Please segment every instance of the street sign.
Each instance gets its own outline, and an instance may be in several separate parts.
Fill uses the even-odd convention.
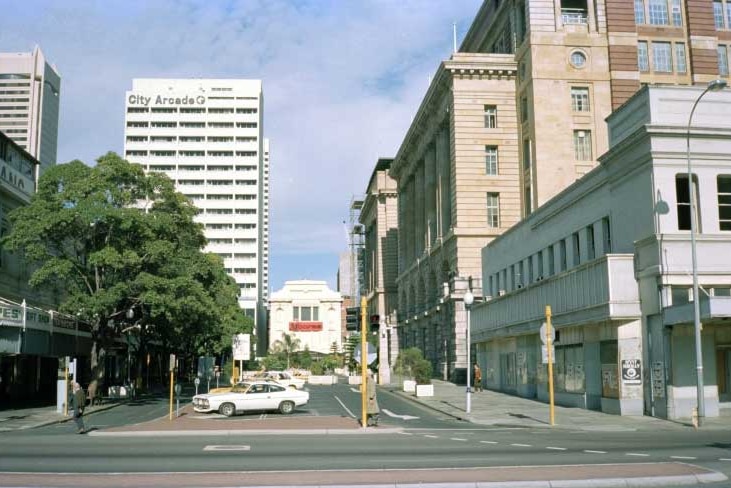
[[[372,344],[368,343],[367,346],[367,357],[368,365],[375,361],[377,357],[377,353],[375,348]],[[361,352],[361,348],[359,345],[354,352],[354,355],[353,359],[360,365]]]
[[[175,370],[176,362],[176,358],[175,354],[170,354],[169,361],[169,371],[171,371],[171,372]]]
[[[539,335],[542,343],[545,344],[547,343],[547,334],[546,330],[548,325],[544,322],[543,322],[540,328]],[[551,343],[555,342],[556,335],[556,331],[554,326],[551,329]],[[548,361],[544,361],[545,364]]]
[[[250,334],[237,334],[233,336],[232,342],[233,358],[235,360],[250,360]]]
[[[548,364],[548,349],[547,345],[543,345],[541,346],[542,358],[542,363],[544,364]],[[551,345],[551,364],[555,364],[556,361],[555,346]]]
[[[621,361],[622,377],[622,382],[625,384],[642,384],[641,361],[638,359],[624,359]]]
[[[200,383],[200,380],[197,376],[194,380],[194,384],[197,388],[198,387]]]

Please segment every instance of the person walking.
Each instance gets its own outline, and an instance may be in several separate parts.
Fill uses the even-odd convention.
[[[477,362],[474,363],[473,374],[475,390],[476,392],[480,392],[483,390],[482,385],[482,377],[481,370]]]
[[[72,386],[71,402],[70,402],[73,408],[73,417],[78,429],[78,434],[84,434],[86,431],[83,419],[83,415],[86,404],[86,397],[84,391],[78,382],[74,382]]]
[[[377,426],[378,423],[380,410],[377,399],[376,383],[375,376],[371,377],[371,375],[366,375],[366,384],[367,406],[366,412],[367,416],[367,425]]]

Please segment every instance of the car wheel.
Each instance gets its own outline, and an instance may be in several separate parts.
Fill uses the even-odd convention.
[[[231,403],[223,403],[219,408],[219,413],[228,417],[234,416],[235,412],[235,405]]]
[[[291,414],[294,410],[295,406],[293,402],[289,401],[285,401],[280,404],[279,409],[280,413],[286,415]]]

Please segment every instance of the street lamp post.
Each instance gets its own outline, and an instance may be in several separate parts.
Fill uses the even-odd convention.
[[[698,425],[700,426],[705,415],[702,346],[701,342],[700,301],[698,279],[696,237],[697,225],[695,185],[694,187],[690,151],[690,132],[693,115],[698,104],[705,94],[711,91],[718,91],[726,87],[726,80],[717,79],[710,82],[706,88],[695,101],[689,116],[686,134],[687,173],[690,204],[691,243],[692,265],[693,291],[694,324],[695,349],[697,377],[697,405]]]
[[[464,295],[463,299],[466,310],[466,409],[465,409],[468,414],[471,412],[471,367],[470,360],[471,356],[470,351],[471,344],[470,319],[470,311],[471,307],[474,302],[474,296],[470,289]]]

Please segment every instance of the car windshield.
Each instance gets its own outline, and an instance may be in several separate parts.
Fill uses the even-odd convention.
[[[244,393],[249,389],[250,385],[249,383],[241,383],[234,386],[231,391],[235,393]]]

